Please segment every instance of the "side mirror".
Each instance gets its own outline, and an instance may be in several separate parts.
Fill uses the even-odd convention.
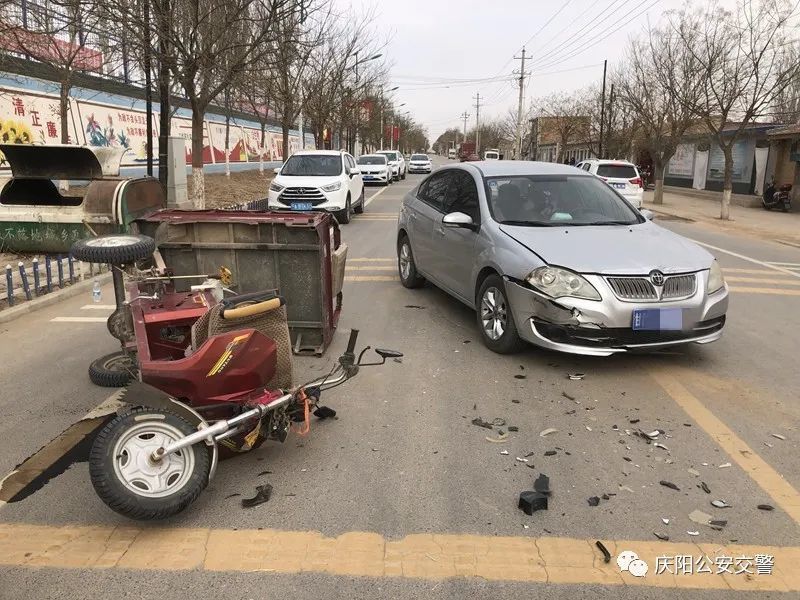
[[[281,168],[275,168],[274,167],[273,172],[275,175],[279,175],[281,170]]]
[[[463,212],[453,212],[443,216],[442,222],[445,227],[456,228],[466,228],[471,229],[475,228],[473,218]]]
[[[357,168],[353,168],[355,169],[351,169],[349,174],[351,178],[356,175],[360,174],[360,170]]]
[[[640,209],[640,212],[643,217],[648,220],[651,221],[656,217],[655,213],[648,209]]]

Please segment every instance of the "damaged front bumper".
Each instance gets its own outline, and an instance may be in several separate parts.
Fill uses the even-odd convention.
[[[604,356],[624,352],[655,350],[686,343],[709,343],[721,338],[728,302],[728,292],[726,287],[710,295],[705,293],[707,272],[699,272],[697,290],[691,297],[677,301],[639,303],[619,300],[601,276],[585,276],[600,292],[602,300],[596,301],[574,298],[553,299],[524,284],[506,277],[505,282],[507,296],[517,329],[521,338],[534,345],[562,352],[585,355]],[[638,308],[681,308],[683,313],[684,329],[679,331],[637,331],[632,328],[633,310]]]

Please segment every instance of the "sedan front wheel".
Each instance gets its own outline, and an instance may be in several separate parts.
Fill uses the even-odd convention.
[[[477,319],[484,344],[491,350],[500,354],[509,354],[518,352],[525,346],[524,341],[519,337],[509,303],[506,296],[504,283],[500,275],[491,275],[485,279],[479,289]]]

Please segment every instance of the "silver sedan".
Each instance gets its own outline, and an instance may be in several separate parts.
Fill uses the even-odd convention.
[[[657,225],[600,180],[573,167],[557,164],[519,161],[483,161],[441,168],[405,196],[399,215],[397,238],[398,265],[402,284],[409,289],[423,285],[427,280],[475,310],[479,329],[486,346],[499,353],[517,352],[526,342],[554,350],[587,355],[604,355],[635,350],[651,350],[692,342],[704,344],[718,339],[724,327],[729,293],[720,268],[712,255],[693,242]]]

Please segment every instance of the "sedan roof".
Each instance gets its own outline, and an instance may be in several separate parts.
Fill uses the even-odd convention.
[[[498,160],[490,161],[475,161],[469,162],[469,165],[476,167],[480,170],[484,177],[488,177],[522,175],[576,175],[581,174],[586,175],[585,172],[573,166],[555,163],[532,161]]]

